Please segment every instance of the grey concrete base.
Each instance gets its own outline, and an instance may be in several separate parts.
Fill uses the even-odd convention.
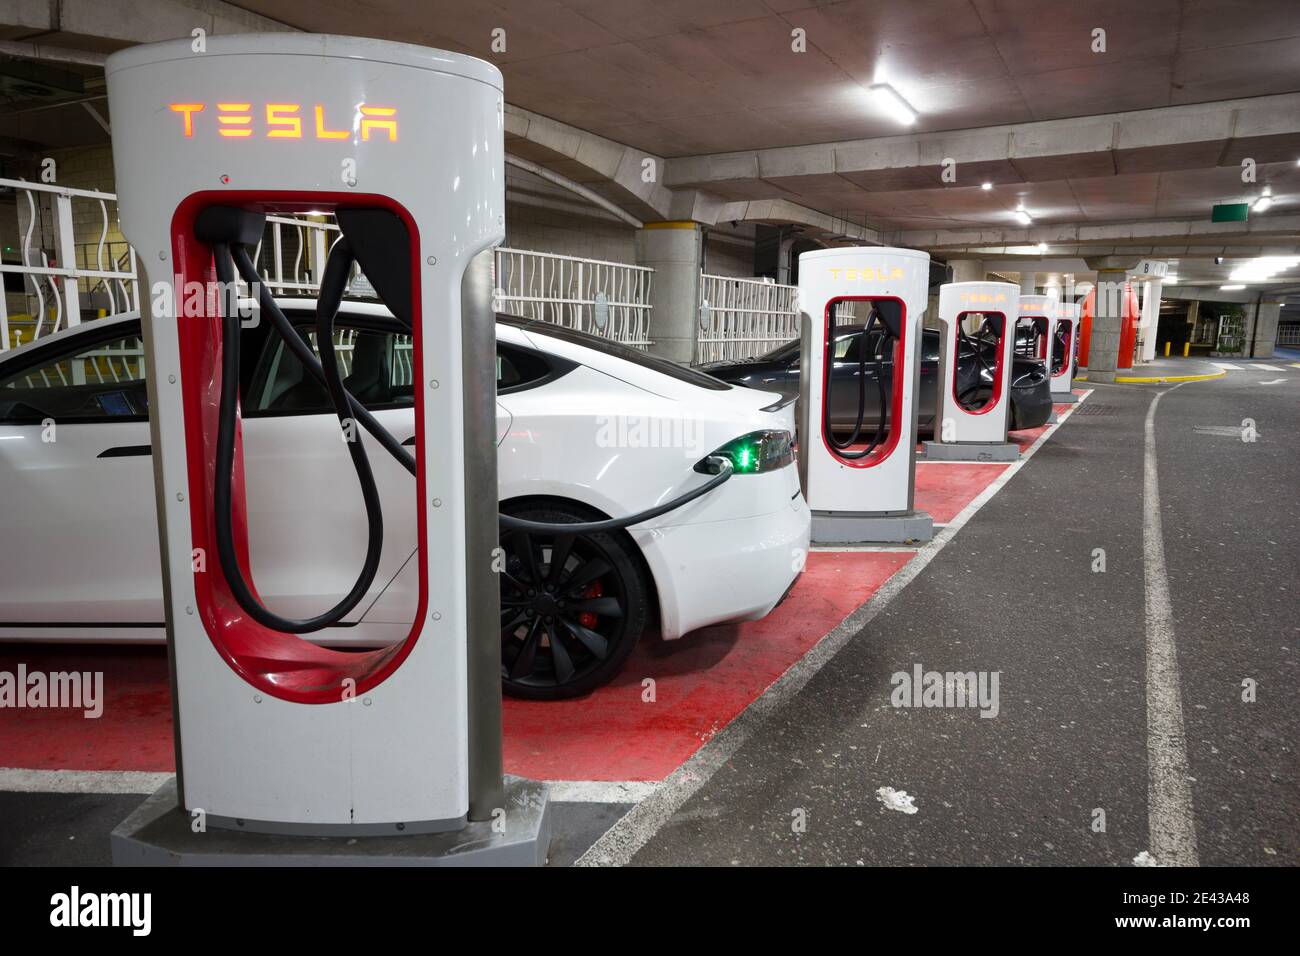
[[[505,782],[504,832],[494,832],[491,821],[471,822],[453,832],[385,836],[353,837],[305,836],[239,832],[210,828],[200,834],[192,831],[190,818],[178,805],[175,778],[168,781],[113,830],[110,839],[114,866],[543,866],[546,861],[551,832],[549,790],[544,784],[509,776]]]
[[[933,461],[1005,462],[1018,460],[1020,452],[1018,444],[1007,442],[956,442],[944,443],[925,440],[920,458]]]
[[[1060,404],[1078,404],[1082,399],[1072,391],[1067,393],[1052,393],[1051,396],[1053,403]]]
[[[925,512],[914,511],[898,514],[832,512],[814,512],[812,516],[811,538],[813,543],[820,545],[927,542],[933,538],[934,530],[933,519]]]
[[[1047,418],[1046,424],[1050,425],[1054,424],[1058,424],[1060,420],[1054,409],[1050,414],[1048,420]]]

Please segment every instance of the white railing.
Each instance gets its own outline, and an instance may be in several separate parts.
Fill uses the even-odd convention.
[[[627,345],[645,349],[650,343],[650,299],[654,269],[621,263],[499,247],[496,251],[494,280],[496,307],[499,311],[603,336]]]
[[[1277,331],[1277,335],[1275,341],[1275,345],[1285,347],[1300,347],[1300,324],[1279,324]]]
[[[92,309],[99,300],[107,311],[124,311],[140,307],[134,254],[124,243],[109,240],[110,224],[116,221],[116,197],[112,193],[67,188],[42,183],[0,178],[0,187],[14,190],[20,263],[0,263],[0,275],[16,274],[22,276],[22,297],[25,303],[21,312],[11,314],[8,303],[10,293],[0,294],[0,351],[64,327],[80,324],[85,295]],[[97,206],[98,217],[92,213],[89,220],[100,222],[97,241],[89,243],[76,242],[73,203]],[[114,253],[115,247],[123,248],[120,256]],[[109,203],[115,206],[110,216]]]
[[[796,305],[796,287],[764,280],[701,274],[699,312],[699,330],[694,362],[735,361],[760,355],[799,336],[799,323]]]

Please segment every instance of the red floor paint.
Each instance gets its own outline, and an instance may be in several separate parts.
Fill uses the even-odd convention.
[[[540,779],[661,780],[727,723],[910,559],[907,553],[812,553],[807,569],[784,603],[764,620],[706,628],[671,643],[648,638],[637,648],[619,680],[582,700],[554,704],[505,701],[505,759],[507,771]],[[101,719],[84,719],[80,711],[0,709],[0,766],[39,769],[168,771],[174,769],[169,687],[165,654],[161,647],[0,645],[0,669],[15,673],[20,662],[38,671],[103,671],[106,706]],[[642,703],[642,680],[654,678],[656,702]]]
[[[917,462],[915,492],[915,508],[930,514],[936,524],[946,524],[959,513],[1009,466],[1003,463]]]
[[[505,720],[505,763],[511,771],[539,779],[658,780],[670,773],[724,726],[910,559],[907,553],[811,553],[804,575],[783,604],[762,621],[717,626],[698,631],[674,642],[644,641],[616,682],[579,701],[554,704],[507,701]],[[642,702],[642,680],[655,680],[655,703]]]
[[[71,646],[0,644],[0,670],[16,674],[20,663],[30,671],[55,672],[86,671],[103,673],[104,708],[101,718],[85,719],[82,711],[63,709],[0,709],[0,766],[39,769],[168,771],[174,769],[169,678],[164,647],[84,645]]]

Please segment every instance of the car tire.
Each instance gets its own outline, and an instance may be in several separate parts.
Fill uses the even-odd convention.
[[[646,628],[651,592],[647,573],[634,541],[624,532],[565,535],[503,531],[500,541],[506,565],[501,575],[501,626],[503,691],[510,696],[533,700],[560,700],[586,695],[615,678]],[[522,502],[505,508],[507,514],[527,520],[560,524],[598,520],[605,517],[574,503],[548,502]],[[564,563],[558,570],[552,567],[559,552]]]

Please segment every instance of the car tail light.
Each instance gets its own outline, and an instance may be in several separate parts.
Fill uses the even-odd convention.
[[[695,471],[708,474],[718,474],[719,467],[714,459],[725,457],[731,461],[734,473],[738,475],[763,473],[777,470],[791,464],[794,460],[793,437],[790,432],[782,430],[760,430],[736,438],[695,464]]]

